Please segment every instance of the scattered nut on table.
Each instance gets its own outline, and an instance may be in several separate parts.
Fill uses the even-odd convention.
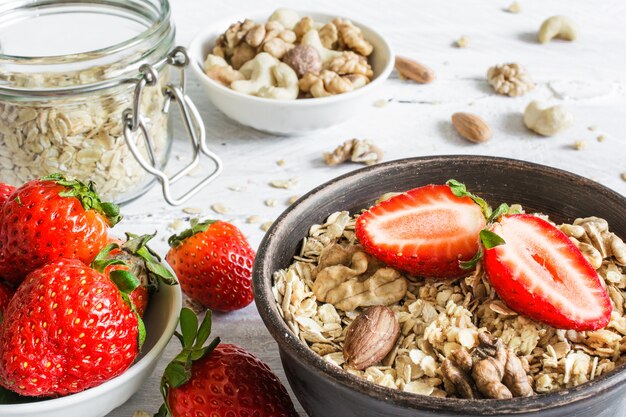
[[[521,96],[534,88],[534,84],[524,67],[516,63],[508,63],[489,67],[487,74],[487,79],[490,84],[498,94],[512,96],[512,97]]]
[[[492,128],[481,118],[474,114],[462,112],[458,112],[453,114],[451,118],[453,125],[461,137],[462,137],[471,142],[478,143],[486,142],[492,138]]]
[[[469,46],[469,38],[466,36],[462,36],[455,42],[455,46],[458,48],[465,48]]]
[[[368,140],[360,140],[355,138],[346,141],[335,149],[332,153],[324,153],[323,158],[328,166],[334,166],[349,161],[357,163],[362,163],[366,165],[372,165],[381,161],[384,155],[382,150]]]
[[[543,44],[550,42],[553,38],[569,41],[573,41],[578,37],[576,25],[567,17],[559,15],[560,16],[553,16],[545,20],[540,27],[538,34],[538,41]]]
[[[428,67],[412,59],[401,56],[396,56],[395,65],[396,70],[401,77],[414,81],[418,83],[425,84],[435,81],[436,77],[435,72]]]
[[[204,67],[205,73],[211,78],[235,91],[264,98],[281,99],[314,98],[344,93],[363,87],[373,79],[374,75],[367,57],[372,54],[374,47],[364,36],[361,30],[350,21],[336,18],[329,22],[316,22],[309,16],[302,17],[293,10],[283,8],[275,11],[266,23],[258,23],[248,19],[232,24],[217,40],[211,54],[207,56]]]
[[[513,1],[508,7],[506,10],[507,11],[510,13],[516,14],[521,12],[522,9],[520,3],[517,1]]]
[[[552,136],[570,127],[573,122],[573,116],[563,105],[557,105],[550,107],[542,106],[538,101],[532,101],[526,108],[524,112],[524,123],[529,129],[543,136]]]

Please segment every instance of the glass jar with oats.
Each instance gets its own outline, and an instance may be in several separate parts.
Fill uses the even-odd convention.
[[[185,93],[184,70],[189,61],[185,49],[173,45],[175,32],[167,0],[10,0],[0,3],[0,182],[18,185],[35,178],[58,172],[86,181],[93,181],[103,198],[123,203],[139,197],[157,180],[161,183],[165,199],[171,204],[180,204],[218,175],[221,169],[220,159],[206,147],[204,126],[197,110]],[[193,150],[190,163],[171,177],[163,173],[173,142],[169,112],[174,105],[179,107]],[[171,186],[199,164],[202,153],[213,161],[213,171],[191,189],[176,197],[171,194]]]

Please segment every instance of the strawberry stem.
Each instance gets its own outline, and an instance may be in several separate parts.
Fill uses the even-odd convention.
[[[199,222],[199,219],[195,218],[190,221],[191,227],[177,235],[175,234],[171,236],[168,240],[168,244],[173,248],[177,247],[182,244],[184,240],[195,235],[195,234],[205,232],[209,227],[209,226],[214,223],[218,220],[207,220],[203,222]]]
[[[120,211],[119,206],[110,202],[102,202],[95,188],[95,184],[91,181],[86,184],[76,179],[69,180],[63,175],[59,173],[55,173],[41,178],[42,181],[51,181],[66,188],[58,195],[62,197],[76,197],[80,202],[85,210],[94,210],[104,216],[111,227],[118,223],[122,218]]]
[[[212,316],[211,310],[207,310],[205,317],[198,328],[198,319],[195,313],[190,309],[186,308],[182,308],[180,314],[180,325],[181,333],[175,332],[175,335],[181,342],[183,349],[167,366],[161,379],[160,390],[164,401],[159,410],[153,417],[162,417],[173,416],[167,402],[169,389],[180,387],[190,380],[192,373],[192,362],[201,359],[215,349],[220,342],[220,337],[214,338],[207,346],[203,346],[206,341],[209,337],[211,332]]]
[[[464,184],[454,179],[451,179],[445,182],[450,188],[453,194],[458,197],[470,197],[481,209],[486,219],[489,219],[492,215],[492,209],[490,205],[483,199],[479,197],[474,194],[469,192]]]

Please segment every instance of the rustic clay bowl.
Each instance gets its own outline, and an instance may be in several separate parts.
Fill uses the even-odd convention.
[[[534,210],[549,214],[555,222],[570,221],[575,218],[594,215],[607,219],[613,231],[626,238],[626,198],[590,180],[556,169],[531,163],[501,158],[477,156],[437,156],[408,159],[382,164],[352,172],[320,186],[307,194],[283,213],[268,232],[260,246],[253,271],[253,282],[257,307],[268,329],[277,342],[286,376],[300,402],[310,417],[409,417],[444,416],[621,417],[626,416],[626,366],[622,365],[612,372],[580,386],[550,394],[507,400],[485,400],[443,399],[411,394],[375,385],[352,375],[326,362],[304,345],[289,329],[279,314],[271,289],[272,273],[289,265],[310,225],[323,222],[329,214],[343,209],[353,213],[372,204],[375,199],[385,192],[406,190],[431,183],[442,183],[451,178],[464,182],[469,189],[483,197],[494,206],[501,202],[520,203],[528,210]]]

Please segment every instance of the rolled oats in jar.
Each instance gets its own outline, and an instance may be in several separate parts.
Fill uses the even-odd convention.
[[[168,178],[162,172],[170,153],[172,138],[168,121],[168,111],[171,101],[178,101],[181,106],[188,106],[188,100],[180,100],[184,95],[184,76],[179,86],[169,83],[172,66],[184,69],[186,56],[182,48],[173,49],[174,31],[167,0],[98,0],[88,3],[65,0],[11,0],[0,5],[0,181],[16,186],[35,178],[58,172],[84,180],[93,180],[103,198],[125,203],[143,194],[157,177],[163,185],[166,200],[173,204],[181,203],[169,194],[169,183],[179,178]],[[201,139],[193,137],[195,156],[199,151]],[[215,158],[216,172],[221,166]]]

